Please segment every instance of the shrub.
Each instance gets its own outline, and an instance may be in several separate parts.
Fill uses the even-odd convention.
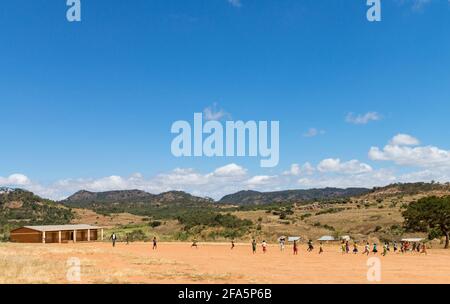
[[[150,226],[150,227],[154,228],[158,227],[162,225],[162,222],[158,221],[153,221],[149,224]]]

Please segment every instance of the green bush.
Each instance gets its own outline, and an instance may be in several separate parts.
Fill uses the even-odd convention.
[[[150,226],[150,227],[154,228],[158,227],[162,225],[162,222],[160,221],[153,221],[149,224]]]

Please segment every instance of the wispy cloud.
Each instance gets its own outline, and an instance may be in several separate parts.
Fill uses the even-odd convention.
[[[377,121],[382,119],[380,118],[382,118],[380,114],[376,112],[369,112],[367,113],[354,115],[356,114],[352,113],[347,114],[346,118],[346,122],[358,125],[362,125],[367,124],[372,121]]]
[[[316,137],[316,136],[325,134],[325,132],[324,130],[320,130],[315,128],[310,128],[309,130],[304,133],[303,132],[303,137]]]
[[[223,109],[219,108],[218,104],[216,103],[212,104],[214,105],[208,107],[203,110],[204,119],[208,121],[214,120],[231,119],[231,115]]]
[[[431,0],[414,0],[412,6],[412,10],[417,11],[421,11],[427,4],[431,3]]]
[[[242,5],[241,0],[227,0],[229,4],[230,4],[234,7],[242,7]]]

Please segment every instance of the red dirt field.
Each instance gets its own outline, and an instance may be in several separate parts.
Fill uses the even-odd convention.
[[[321,256],[317,252],[307,253],[305,245],[301,245],[299,255],[294,257],[291,247],[287,247],[285,252],[280,252],[278,246],[270,246],[267,254],[263,254],[260,246],[256,255],[252,254],[250,244],[237,244],[235,249],[231,250],[229,244],[200,244],[198,249],[190,248],[191,243],[160,243],[158,250],[153,251],[151,243],[133,243],[129,245],[120,243],[114,248],[108,243],[46,244],[9,244],[0,244],[0,283],[158,283],[179,283],[188,284],[205,283],[209,284],[220,283],[228,284],[241,283],[271,284],[294,283],[310,284],[315,283],[339,283],[374,284],[367,281],[368,266],[366,265],[368,257],[361,254],[353,255],[341,255],[338,246],[325,246],[325,253]],[[450,283],[450,250],[436,249],[429,251],[427,256],[416,253],[400,254],[390,254],[385,257],[378,256],[381,261],[381,283],[389,284],[396,283]],[[68,282],[66,276],[68,269],[67,260],[73,257],[81,261],[81,282]]]

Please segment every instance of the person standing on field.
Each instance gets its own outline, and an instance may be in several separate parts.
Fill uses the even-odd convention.
[[[294,240],[293,247],[294,255],[298,255],[298,249],[297,242],[298,241]]]
[[[110,239],[112,242],[112,246],[115,247],[116,242],[117,238],[116,234],[114,233],[116,232],[113,232],[110,238]]]
[[[153,250],[156,250],[157,248],[157,240],[155,236],[153,239]]]
[[[252,246],[253,254],[256,254],[257,247],[257,243],[255,239],[253,239],[252,242]]]
[[[267,244],[265,240],[262,242],[263,253],[266,254],[267,252]]]

